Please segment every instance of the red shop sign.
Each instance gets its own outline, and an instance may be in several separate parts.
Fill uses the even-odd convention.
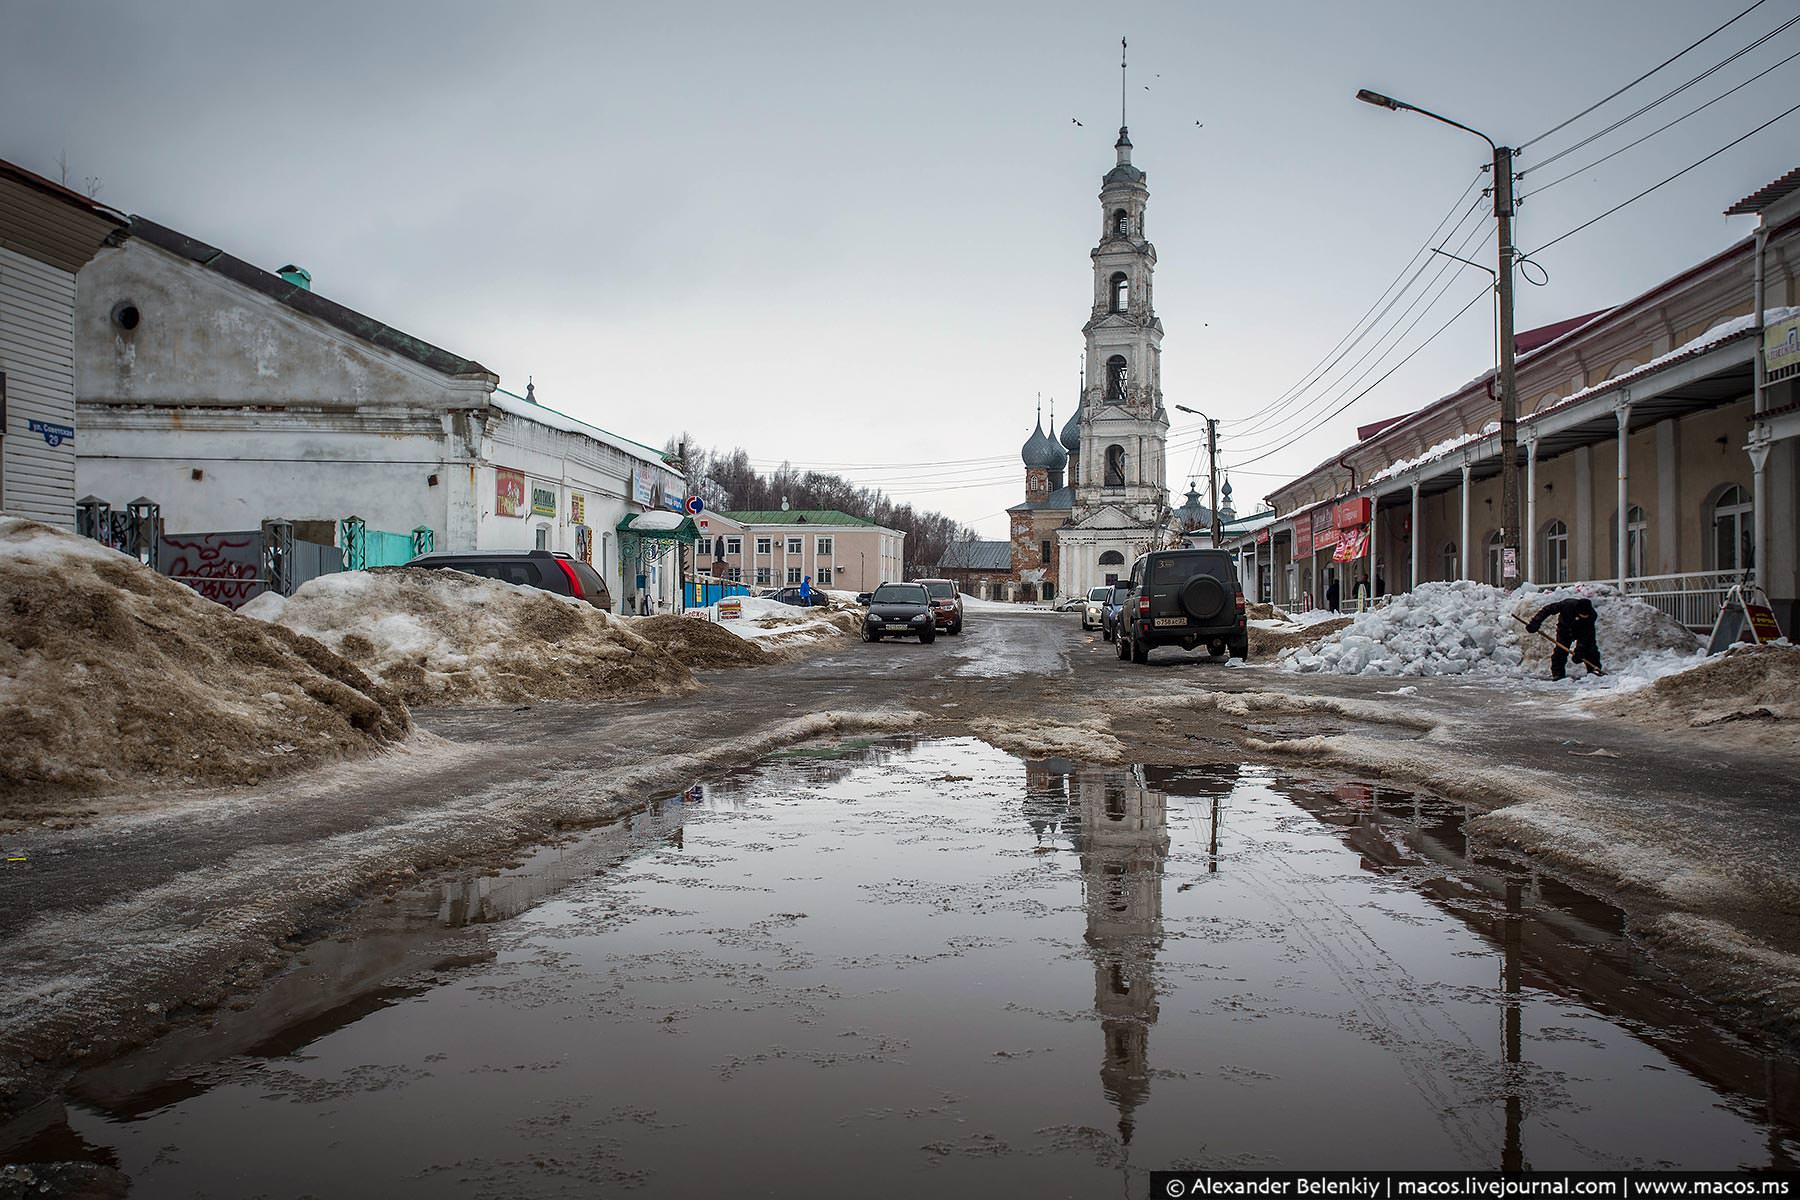
[[[1270,533],[1267,527],[1257,530],[1255,537],[1255,542],[1259,545],[1267,544],[1270,539]]]
[[[1370,519],[1371,501],[1366,496],[1339,503],[1335,511],[1334,524],[1339,529],[1357,528],[1367,524]]]

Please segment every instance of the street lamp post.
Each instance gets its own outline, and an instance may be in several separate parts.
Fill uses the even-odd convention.
[[[1521,542],[1517,423],[1518,406],[1515,384],[1514,309],[1514,266],[1518,254],[1511,235],[1514,210],[1513,148],[1497,145],[1486,134],[1439,114],[1364,88],[1355,95],[1358,100],[1395,111],[1410,111],[1482,138],[1492,149],[1494,180],[1494,213],[1497,221],[1499,344],[1500,437],[1502,460],[1502,582],[1518,580]]]
[[[1212,514],[1212,544],[1215,549],[1220,547],[1222,540],[1222,522],[1219,514],[1217,457],[1216,452],[1216,430],[1217,422],[1199,411],[1177,403],[1174,408],[1181,412],[1200,417],[1207,422],[1209,469],[1210,510]]]

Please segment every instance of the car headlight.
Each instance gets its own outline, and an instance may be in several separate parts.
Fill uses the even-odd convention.
[[[920,623],[929,619],[929,614],[921,613],[911,618],[911,623]]]

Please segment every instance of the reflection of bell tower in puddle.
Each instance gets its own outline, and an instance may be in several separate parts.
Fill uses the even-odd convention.
[[[1165,795],[1147,788],[1137,767],[1127,771],[1084,768],[1073,773],[1076,822],[1073,839],[1081,861],[1087,918],[1086,941],[1095,965],[1095,1009],[1101,1020],[1106,1048],[1100,1072],[1104,1092],[1118,1109],[1121,1140],[1129,1145],[1135,1124],[1135,1111],[1149,1095],[1148,1038],[1158,1014],[1154,976],[1155,956],[1162,942],[1162,874],[1169,845]]]

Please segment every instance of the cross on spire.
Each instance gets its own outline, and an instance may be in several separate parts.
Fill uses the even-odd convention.
[[[1122,131],[1127,125],[1126,115],[1127,109],[1126,101],[1127,95],[1127,44],[1126,37],[1121,37],[1121,127]]]

